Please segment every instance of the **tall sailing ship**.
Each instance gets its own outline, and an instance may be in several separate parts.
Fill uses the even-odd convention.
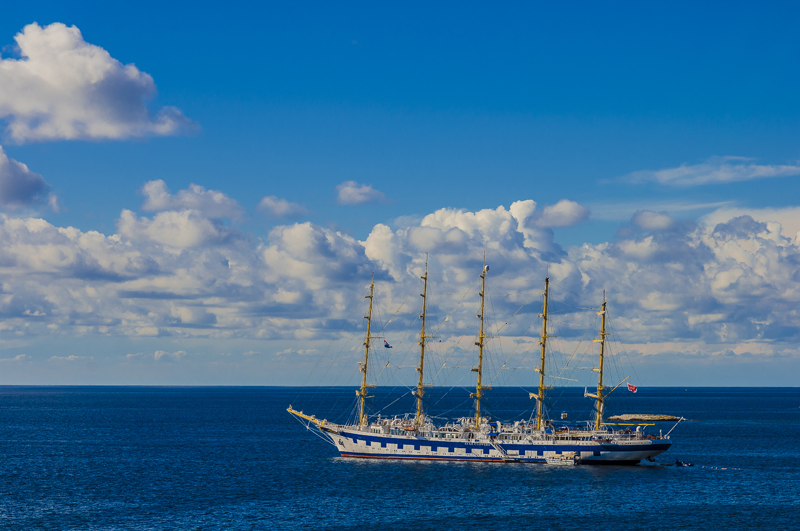
[[[584,396],[595,400],[594,419],[583,426],[572,426],[545,418],[545,362],[547,353],[549,277],[545,279],[543,295],[540,366],[534,370],[539,374],[538,393],[530,393],[530,398],[535,398],[535,412],[529,419],[510,422],[493,421],[481,414],[481,404],[484,397],[483,370],[485,340],[484,327],[486,280],[489,268],[485,263],[480,275],[481,281],[480,302],[477,367],[471,370],[477,373],[475,392],[469,395],[475,400],[475,415],[437,425],[423,410],[423,397],[427,387],[423,380],[425,365],[426,327],[428,268],[426,262],[423,283],[419,363],[416,369],[420,375],[414,394],[416,404],[415,413],[391,418],[369,417],[367,407],[368,390],[371,386],[367,378],[371,341],[376,338],[371,335],[374,291],[374,278],[370,285],[363,361],[359,363],[361,377],[355,421],[349,424],[332,423],[289,407],[287,411],[334,446],[343,457],[389,459],[544,463],[559,464],[636,464],[645,459],[649,460],[669,449],[671,445],[669,434],[645,434],[646,424],[620,429],[604,422],[603,413],[606,398],[616,387],[609,390],[603,383],[606,345],[606,301],[602,305],[599,338],[592,341],[599,343],[599,364],[593,370],[599,374],[595,393],[584,392]]]

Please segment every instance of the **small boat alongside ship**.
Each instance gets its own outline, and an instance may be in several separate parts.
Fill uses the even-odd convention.
[[[415,413],[388,418],[368,415],[367,403],[368,391],[372,387],[366,379],[370,360],[371,332],[374,291],[374,278],[370,285],[363,361],[358,364],[362,374],[360,388],[356,391],[358,408],[354,422],[347,424],[332,423],[289,407],[288,412],[335,447],[343,457],[382,459],[545,463],[558,466],[597,464],[633,465],[667,451],[671,445],[670,434],[644,434],[648,424],[627,425],[624,429],[615,429],[616,425],[603,421],[604,401],[621,383],[610,390],[603,382],[607,332],[606,327],[607,303],[597,313],[601,319],[598,339],[592,340],[599,344],[599,364],[593,370],[599,374],[596,389],[593,393],[585,392],[584,396],[595,400],[594,419],[578,426],[558,423],[545,417],[544,408],[545,395],[548,388],[545,384],[545,362],[547,353],[549,277],[544,280],[542,326],[540,338],[541,354],[536,371],[539,375],[538,393],[531,393],[529,398],[536,399],[535,409],[529,418],[507,422],[493,421],[482,415],[481,407],[486,387],[483,383],[484,348],[487,337],[484,328],[486,278],[490,267],[484,264],[481,277],[479,333],[475,345],[478,351],[477,366],[471,370],[477,373],[475,392],[470,394],[475,404],[474,415],[438,424],[424,412],[423,397],[428,386],[424,382],[427,332],[426,325],[428,269],[426,260],[425,273],[421,278],[423,282],[419,362],[416,368],[419,374],[417,387],[413,393],[416,402]]]
[[[548,465],[561,466],[575,466],[580,464],[581,458],[576,453],[572,452],[568,452],[557,455],[552,455],[546,458],[546,462]]]

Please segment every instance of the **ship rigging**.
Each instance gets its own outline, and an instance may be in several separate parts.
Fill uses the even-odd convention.
[[[489,269],[484,256],[483,267],[480,274],[480,293],[479,330],[474,346],[478,346],[475,390],[470,396],[474,401],[474,415],[436,424],[426,413],[423,397],[430,385],[425,384],[426,341],[431,338],[426,329],[428,305],[428,261],[426,256],[421,299],[418,374],[416,389],[412,391],[415,401],[415,413],[386,419],[380,415],[370,418],[367,407],[368,390],[376,386],[368,382],[371,341],[379,336],[372,336],[373,304],[375,293],[374,274],[369,289],[363,360],[358,364],[361,375],[361,386],[356,392],[358,399],[358,413],[356,422],[350,424],[329,422],[289,406],[288,412],[335,447],[343,457],[399,459],[464,460],[469,461],[555,463],[562,461],[561,456],[569,456],[571,462],[586,464],[635,464],[667,451],[671,445],[670,435],[645,434],[645,428],[653,424],[638,424],[635,429],[615,429],[613,424],[604,421],[604,404],[608,396],[628,378],[607,392],[604,386],[607,328],[607,301],[602,303],[599,337],[592,341],[599,344],[598,366],[591,369],[599,374],[595,393],[584,392],[584,396],[595,400],[594,419],[583,427],[558,425],[545,417],[546,382],[545,377],[548,342],[548,314],[550,279],[548,274],[544,282],[541,332],[539,342],[541,355],[535,370],[538,374],[538,393],[530,393],[530,398],[535,398],[535,411],[529,420],[522,419],[511,422],[493,421],[481,413],[484,391],[492,388],[484,384],[483,372],[485,343],[486,281]]]

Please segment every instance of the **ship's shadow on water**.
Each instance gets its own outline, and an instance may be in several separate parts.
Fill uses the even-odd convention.
[[[613,526],[634,529],[794,529],[800,507],[800,480],[794,464],[800,433],[800,389],[640,389],[637,395],[621,395],[612,413],[667,413],[691,418],[672,433],[674,446],[654,462],[635,466],[597,466],[555,467],[543,464],[372,460],[341,458],[333,447],[316,437],[284,410],[291,404],[319,417],[343,409],[334,403],[352,404],[353,389],[266,388],[0,387],[0,442],[4,463],[0,470],[0,529],[258,529],[407,530],[446,529],[582,529]],[[502,420],[520,415],[531,404],[519,389],[492,389],[493,394],[508,401],[487,402],[490,414]],[[565,391],[551,412],[579,416],[584,403],[582,388]],[[379,390],[388,403],[398,398],[397,412],[410,411],[411,401],[404,403],[403,390]],[[694,463],[694,467],[667,466],[678,460]],[[464,400],[453,390],[454,403]]]

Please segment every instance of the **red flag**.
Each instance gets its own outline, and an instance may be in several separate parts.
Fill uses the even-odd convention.
[[[627,387],[630,392],[635,393],[637,392],[637,387],[629,383],[627,383]]]

